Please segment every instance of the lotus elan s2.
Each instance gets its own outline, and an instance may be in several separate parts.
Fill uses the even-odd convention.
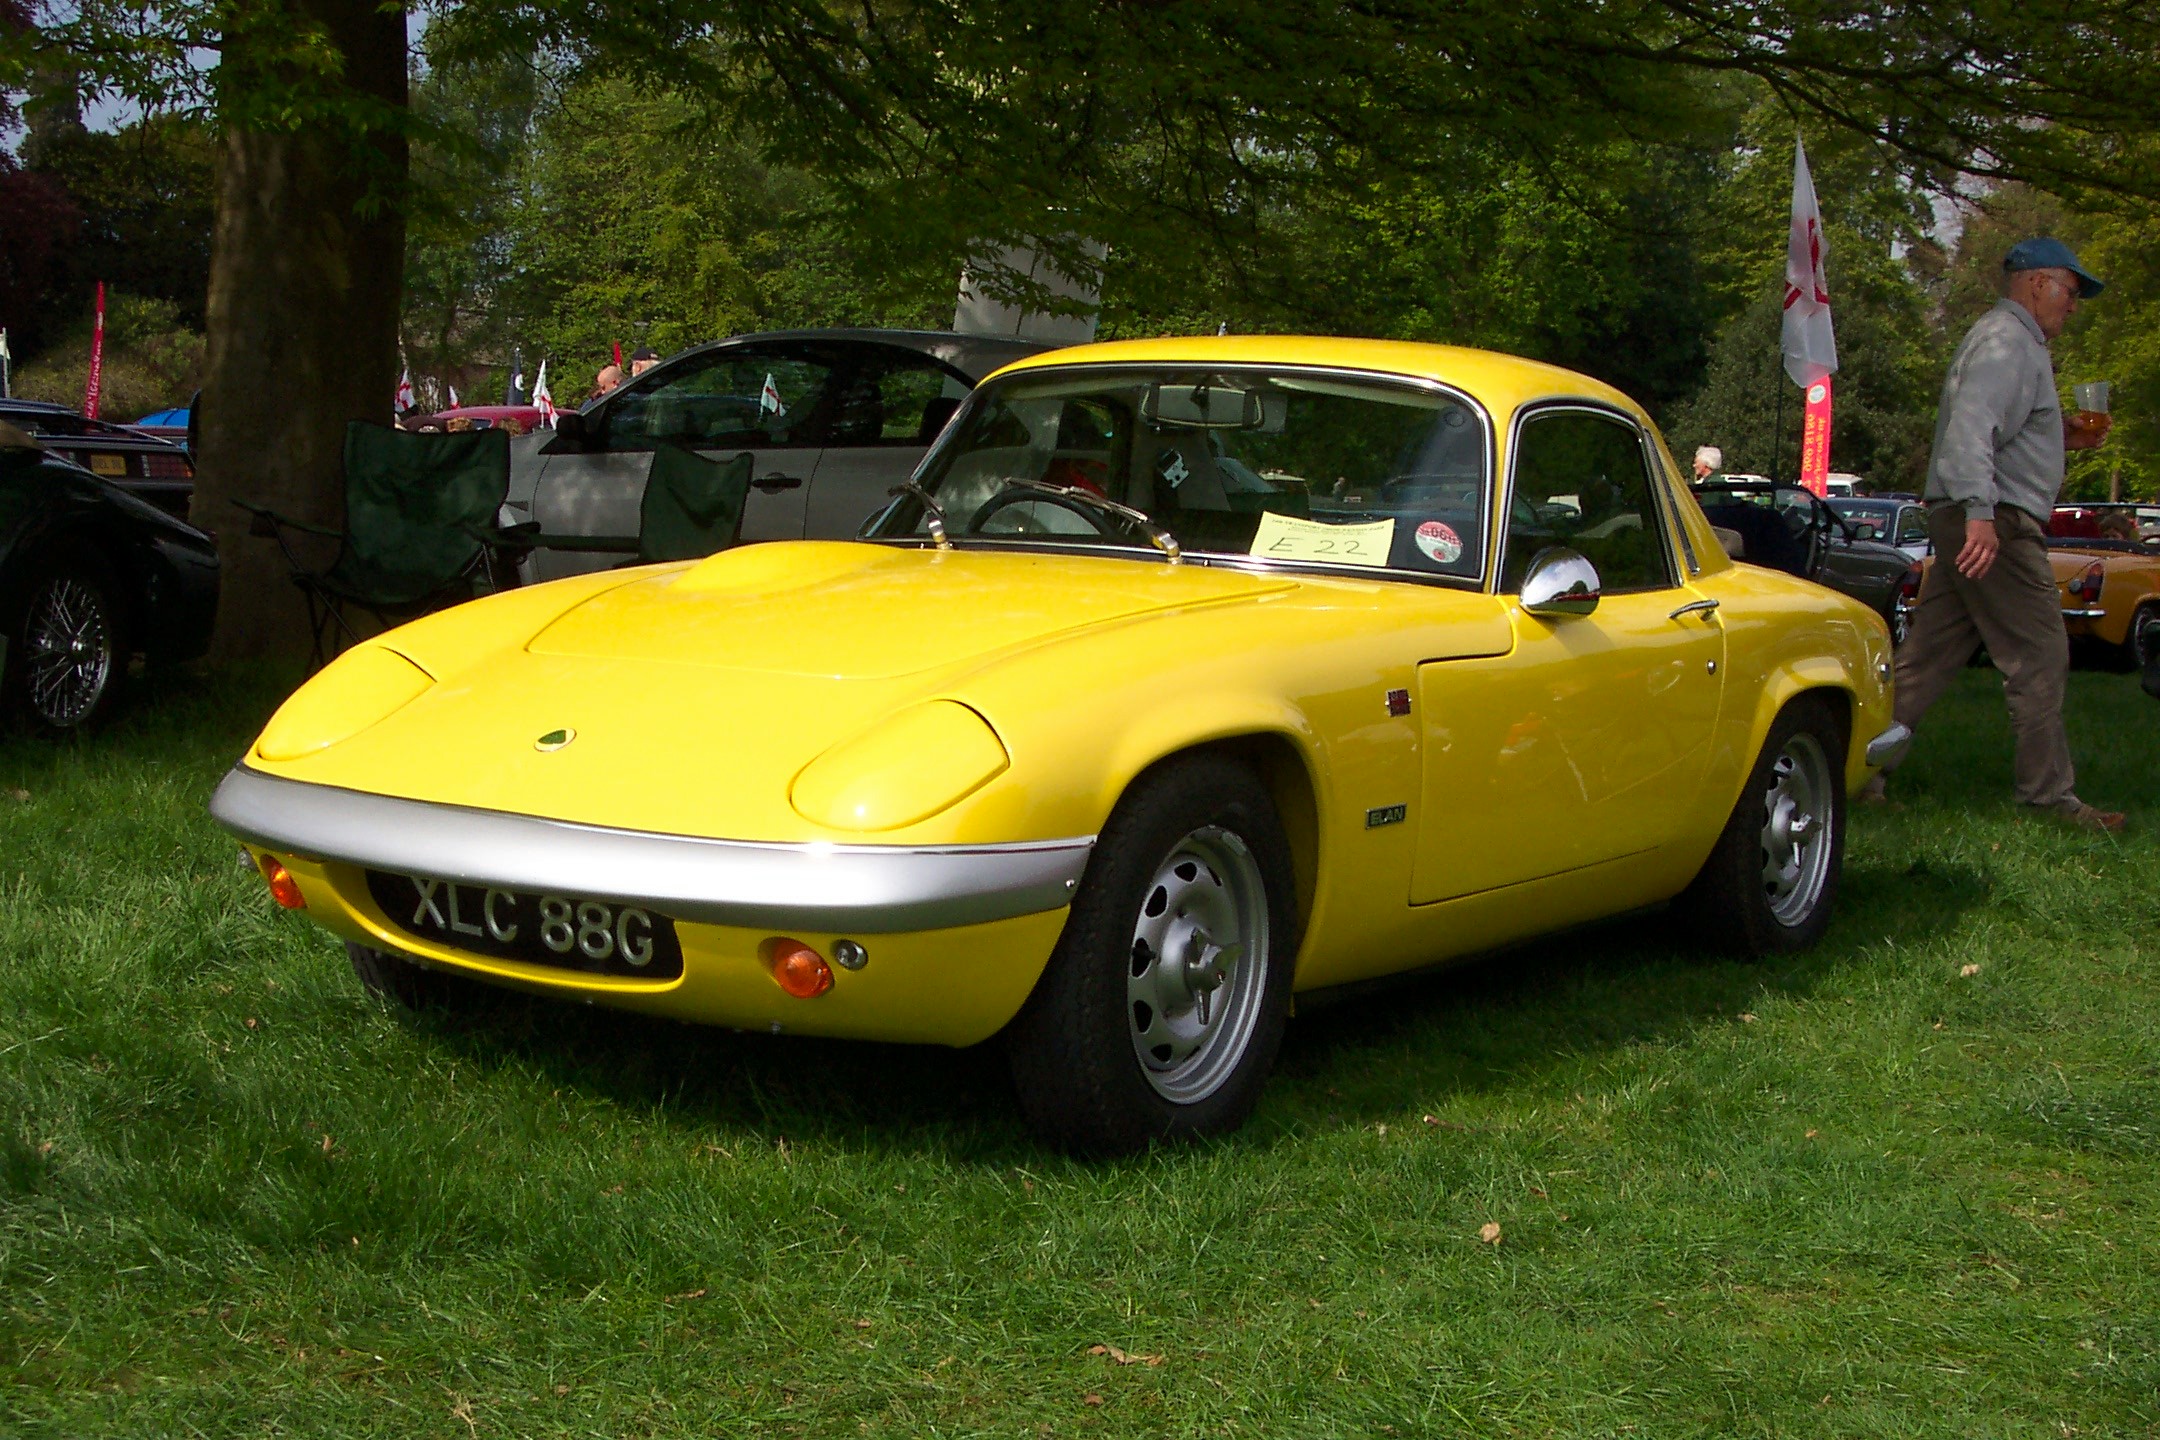
[[[1100,344],[1029,357],[986,380],[856,541],[746,544],[697,561],[581,575],[480,599],[358,644],[292,695],[219,788],[212,810],[246,845],[280,900],[340,935],[369,987],[417,1004],[454,976],[727,1027],[963,1046],[1001,1037],[1028,1121],[1051,1143],[1097,1154],[1235,1128],[1256,1104],[1296,994],[1407,972],[1664,901],[1722,949],[1761,956],[1810,945],[1832,916],[1849,795],[1908,741],[1890,715],[1890,639],[1878,615],[1810,582],[1729,561],[1642,409],[1603,383],[1541,364],[1460,348],[1333,339],[1225,337]]]

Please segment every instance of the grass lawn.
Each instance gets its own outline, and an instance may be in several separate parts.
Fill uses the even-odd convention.
[[[1967,672],[1899,778],[1900,807],[1856,813],[1838,922],[1817,953],[1763,968],[1702,959],[1658,916],[1605,928],[1299,1016],[1256,1122],[1232,1142],[1106,1166],[1063,1161],[1029,1144],[994,1049],[960,1053],[739,1036],[509,998],[478,1018],[410,1018],[367,999],[328,938],[276,910],[203,806],[273,699],[271,686],[168,682],[93,746],[0,741],[0,1433],[15,1435],[840,1435],[2115,1436],[2160,1433],[2160,711],[2126,675],[2075,674],[2071,724],[2087,798],[2132,811],[2125,840],[2022,821],[2010,808],[2007,727],[1993,672]]]

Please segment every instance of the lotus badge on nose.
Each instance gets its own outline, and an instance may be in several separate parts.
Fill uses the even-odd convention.
[[[576,730],[568,728],[560,728],[546,733],[536,739],[533,746],[537,750],[544,753],[557,751],[567,746],[576,736]]]

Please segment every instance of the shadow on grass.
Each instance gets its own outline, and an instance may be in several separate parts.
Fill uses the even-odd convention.
[[[1861,863],[1847,868],[1838,924],[1816,950],[1765,965],[1719,961],[1693,948],[1670,911],[1628,918],[1306,1005],[1291,1026],[1257,1126],[1233,1144],[1267,1144],[1285,1135],[1398,1115],[1458,1095],[1517,1085],[1587,1053],[1682,1039],[1695,1027],[1755,1008],[1767,994],[1805,995],[1877,943],[1914,941],[1949,928],[1987,893],[1977,872]],[[964,1050],[738,1033],[488,989],[455,1014],[431,1011],[411,1022],[482,1070],[513,1064],[536,1068],[552,1083],[627,1109],[669,1113],[680,1124],[879,1152],[937,1152],[960,1164],[1009,1166],[1043,1159],[1018,1117],[1001,1049],[995,1041]]]

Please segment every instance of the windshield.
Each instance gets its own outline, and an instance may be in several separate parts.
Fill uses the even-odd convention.
[[[954,543],[1151,548],[1145,526],[1100,501],[1117,501],[1169,532],[1184,551],[1475,582],[1484,568],[1488,444],[1482,414],[1458,396],[1403,383],[1283,369],[1077,369],[1029,371],[981,390],[917,477],[943,512],[943,525]],[[911,494],[886,511],[869,531],[873,539],[928,535],[928,509]]]

